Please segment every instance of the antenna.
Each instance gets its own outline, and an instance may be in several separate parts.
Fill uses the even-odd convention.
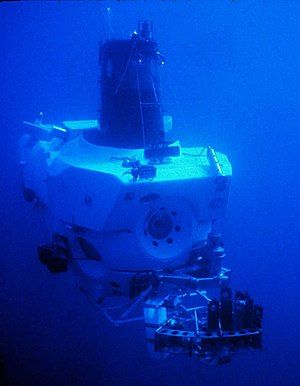
[[[113,14],[112,9],[110,6],[102,4],[100,4],[100,11],[104,19],[105,24],[105,28],[107,36],[107,39],[112,39],[114,35],[114,30],[112,24]]]

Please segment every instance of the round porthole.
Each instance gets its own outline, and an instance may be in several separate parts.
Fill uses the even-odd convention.
[[[185,259],[186,250],[190,247],[193,235],[193,231],[196,227],[196,221],[192,210],[188,202],[184,198],[166,197],[163,199],[160,198],[148,205],[145,211],[140,214],[140,218],[136,227],[136,235],[147,255],[149,257],[161,260],[176,259],[179,261]]]
[[[173,229],[173,220],[172,218],[167,212],[163,211],[159,211],[159,212],[153,215],[150,219],[147,226],[147,230],[149,235],[155,239],[158,240],[166,239],[172,231]]]

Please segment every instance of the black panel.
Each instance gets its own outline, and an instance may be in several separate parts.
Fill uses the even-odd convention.
[[[163,60],[157,49],[157,42],[147,35],[140,33],[133,34],[131,39],[123,40],[109,40],[103,44],[100,51],[101,71],[101,111],[100,115],[101,131],[101,142],[108,146],[134,148],[144,148],[163,143],[164,139],[163,119],[161,111],[161,101],[159,75],[159,69]]]

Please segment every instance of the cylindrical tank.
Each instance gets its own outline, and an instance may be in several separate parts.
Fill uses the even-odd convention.
[[[101,74],[101,108],[100,112],[101,142],[107,146],[129,148],[148,148],[164,142],[163,118],[161,110],[161,101],[159,75],[159,69],[165,60],[158,51],[157,43],[152,37],[152,24],[143,20],[139,25],[138,33],[133,33],[131,39],[109,40],[103,43],[100,50]]]

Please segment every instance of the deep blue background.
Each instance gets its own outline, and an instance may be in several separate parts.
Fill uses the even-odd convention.
[[[154,20],[155,34],[168,60],[162,77],[165,100],[177,103],[168,107],[175,119],[175,131],[185,145],[208,144],[227,153],[233,164],[234,175],[228,218],[222,225],[228,253],[226,264],[233,269],[233,284],[235,288],[248,289],[265,308],[265,351],[236,357],[230,365],[223,367],[206,367],[189,358],[172,358],[160,363],[150,360],[145,347],[143,325],[136,325],[114,330],[75,288],[73,279],[67,275],[53,277],[37,262],[35,247],[44,241],[42,227],[37,216],[21,197],[16,152],[18,140],[22,133],[22,120],[33,120],[37,111],[43,110],[47,120],[88,119],[97,117],[98,99],[98,42],[107,35],[103,16],[104,2],[28,2],[0,4],[0,114],[1,124],[0,225],[1,277],[0,306],[1,314],[0,351],[10,385],[220,385],[299,385],[299,326],[299,136],[299,50],[300,2],[296,0],[257,0],[129,1],[111,2],[114,29],[127,37],[141,17]]]

